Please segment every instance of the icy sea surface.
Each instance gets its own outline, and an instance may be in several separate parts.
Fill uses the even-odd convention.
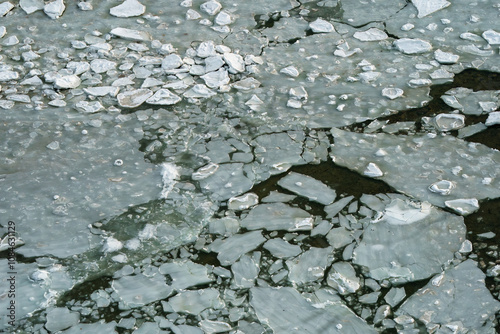
[[[231,334],[339,333],[348,334],[382,333],[491,334],[499,332],[500,252],[500,3],[492,0],[273,0],[124,0],[13,0],[0,2],[0,332],[12,333]]]

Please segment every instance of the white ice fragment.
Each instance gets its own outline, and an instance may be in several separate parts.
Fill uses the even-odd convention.
[[[152,38],[150,34],[148,32],[135,30],[126,28],[118,27],[111,30],[110,34],[124,39],[138,41],[150,41]]]
[[[409,31],[414,28],[414,25],[410,23],[407,23],[403,25],[403,27],[402,25],[400,29],[403,31]]]
[[[183,94],[184,97],[189,98],[207,98],[216,95],[217,93],[209,89],[206,85],[202,84],[197,84]]]
[[[367,30],[359,32],[359,31],[354,33],[353,37],[361,41],[379,41],[384,40],[388,38],[388,35],[383,31],[379,29],[375,28],[371,28]]]
[[[74,105],[75,109],[81,112],[86,113],[95,113],[105,109],[99,101],[79,101]]]
[[[500,112],[496,111],[498,112],[490,112],[487,119],[485,123],[486,126],[490,126],[498,124],[500,124]]]
[[[47,312],[46,319],[45,328],[52,332],[58,332],[65,329],[69,328],[77,324],[80,320],[80,314],[77,312],[71,312],[65,307],[58,307],[56,308],[52,308]]]
[[[384,174],[380,169],[375,163],[369,163],[363,173],[365,176],[374,177],[380,177],[384,175]]]
[[[449,195],[451,192],[455,187],[455,183],[451,181],[446,180],[443,180],[436,182],[429,186],[429,190],[432,192],[442,195]]]
[[[25,14],[30,14],[36,11],[41,10],[44,8],[44,1],[42,0],[20,0],[19,3],[20,7],[27,13]]]
[[[232,73],[244,72],[245,68],[245,64],[242,56],[238,54],[232,53],[224,53],[223,57],[225,62],[228,64],[229,68],[229,72]]]
[[[413,5],[417,8],[418,12],[418,18],[422,18],[426,16],[442,9],[448,7],[451,3],[445,0],[412,0]]]
[[[145,11],[146,7],[138,1],[136,0],[125,0],[123,3],[110,9],[110,14],[117,17],[131,17],[138,16],[142,15]]]
[[[189,8],[186,13],[186,19],[189,20],[196,20],[201,18],[203,16],[196,11],[190,8]]]
[[[165,277],[162,275],[155,275],[151,277],[145,276],[143,273],[138,275],[133,275],[125,276],[113,281],[111,285],[112,288],[116,294],[117,298],[123,303],[123,306],[130,308],[141,307],[155,301],[167,298],[172,292],[172,288],[165,283]]]
[[[459,250],[460,253],[468,253],[472,252],[473,247],[472,243],[468,240],[465,240],[462,244]]]
[[[288,277],[291,282],[295,284],[300,284],[312,282],[320,280],[324,277],[324,272],[333,259],[332,253],[333,249],[332,247],[320,248],[312,247],[307,251],[303,252],[300,256],[286,261],[287,266],[289,269],[289,273]]]
[[[294,66],[289,66],[280,70],[280,74],[281,73],[285,74],[291,77],[298,77],[300,73]]]
[[[483,32],[482,36],[486,41],[487,39],[488,44],[492,45],[496,45],[500,44],[500,33],[494,30],[491,30],[491,29],[484,32]]]
[[[402,287],[400,288],[392,287],[389,291],[385,296],[384,299],[391,307],[395,307],[396,306],[406,297],[406,293],[404,288]]]
[[[211,288],[206,289],[184,291],[169,299],[169,303],[175,312],[182,313],[187,313],[196,315],[200,313],[204,310],[208,308],[219,309],[223,308],[225,304],[220,298],[218,290]]]
[[[467,45],[460,45],[456,47],[459,51],[467,53],[478,56],[485,56],[485,57],[493,55],[495,53],[493,50],[489,49],[484,50],[479,48],[475,45],[474,44],[471,44]]]
[[[445,52],[439,49],[437,49],[434,53],[434,59],[438,61],[439,63],[444,64],[454,64],[458,62],[459,56],[449,52]]]
[[[468,198],[466,199],[457,199],[453,200],[445,201],[445,206],[449,208],[462,215],[467,215],[476,211],[479,209],[479,204],[477,199],[475,198]]]
[[[287,102],[287,107],[294,108],[294,109],[298,109],[302,108],[302,102],[298,100],[294,99],[289,99]]]
[[[60,148],[60,145],[58,141],[54,141],[50,143],[47,146],[45,146],[51,150],[56,150]]]
[[[312,230],[313,224],[313,219],[309,213],[299,208],[292,207],[283,203],[272,203],[270,204],[260,204],[253,208],[246,217],[241,220],[241,225],[249,230],[265,229],[270,231],[277,230],[299,231],[302,230]]]
[[[302,251],[299,245],[293,245],[282,239],[278,238],[273,238],[275,239],[271,239],[262,246],[271,253],[274,257],[281,258],[288,258],[293,257],[299,255]]]
[[[211,162],[211,163],[199,168],[197,171],[192,174],[192,179],[195,180],[201,180],[206,178],[210,176],[216,172],[219,167],[219,165]]]
[[[14,8],[14,5],[11,3],[7,1],[0,4],[0,17],[2,17],[4,16]]]
[[[63,76],[55,79],[54,83],[54,87],[60,89],[68,89],[77,88],[81,83],[81,81],[79,77],[75,75],[66,75],[68,76]]]
[[[88,2],[82,1],[78,3],[78,5],[79,9],[83,11],[89,11],[93,10],[93,6],[91,2]]]
[[[327,186],[323,183],[309,176],[293,172],[290,172],[289,174],[279,180],[278,183],[279,186],[299,195],[324,205],[329,205],[335,200],[336,196],[336,192],[332,189]]]
[[[93,71],[97,73],[101,73],[109,71],[107,70],[115,69],[117,64],[115,62],[104,59],[95,59],[91,61],[90,66]]]
[[[255,111],[259,111],[264,103],[257,95],[253,94],[251,98],[247,101],[245,103],[249,108]]]
[[[11,80],[15,80],[19,78],[19,73],[14,71],[11,71],[5,70],[0,72],[0,82],[10,81]]]
[[[384,88],[382,91],[382,96],[386,97],[392,100],[402,96],[404,93],[404,91],[402,89],[398,88],[394,88],[390,87],[392,88]]]
[[[172,54],[167,56],[162,60],[162,62],[161,66],[163,70],[170,70],[175,69],[179,67],[183,64],[183,62],[180,56],[176,54]]]
[[[158,105],[172,105],[177,103],[181,101],[183,99],[182,98],[166,89],[159,89],[159,90],[155,92],[153,96],[149,97],[145,102],[149,104]]]
[[[213,242],[210,246],[210,250],[214,252],[218,253],[217,258],[223,266],[231,265],[237,261],[242,255],[253,250],[266,241],[266,239],[262,236],[262,232],[258,231],[254,231],[241,234],[237,234],[225,239],[218,243]]]
[[[200,9],[206,13],[213,16],[214,15],[218,13],[222,8],[222,6],[219,2],[214,0],[210,0],[200,5]]]
[[[294,99],[301,100],[307,100],[308,96],[308,94],[307,92],[303,86],[298,86],[300,87],[294,87],[290,88],[289,92],[289,96]]]
[[[451,131],[459,129],[465,126],[465,116],[460,114],[440,114],[433,118],[433,120],[437,129],[440,131]]]
[[[257,195],[253,193],[248,193],[241,196],[235,197],[230,198],[228,201],[228,209],[233,210],[244,210],[249,208],[257,204],[259,199]]]
[[[209,320],[207,319],[203,319],[205,320],[202,320],[198,323],[200,327],[203,331],[203,333],[209,334],[218,333],[223,333],[231,331],[232,327],[227,323],[226,322]],[[184,331],[181,333],[185,333],[188,334],[188,333]]]
[[[232,86],[237,89],[240,90],[244,91],[248,91],[259,87],[261,84],[259,81],[252,77],[248,77],[246,78],[241,80],[233,83]]]
[[[136,89],[121,93],[117,95],[118,102],[121,107],[132,108],[138,107],[154,94],[150,89]]]
[[[108,237],[105,242],[103,247],[103,251],[106,253],[110,252],[109,253],[117,251],[123,248],[123,243],[116,239],[112,237]]]
[[[215,23],[221,26],[228,25],[234,22],[234,20],[232,16],[226,11],[222,11],[216,16],[215,21]]]
[[[2,45],[7,46],[11,46],[19,44],[19,40],[18,40],[17,36],[13,35],[6,38],[2,41]]]
[[[259,265],[259,261],[260,253],[254,253],[254,256],[244,255],[235,263],[231,266],[231,270],[233,273],[233,279],[234,285],[240,288],[250,288],[255,286],[255,281],[258,276],[260,270]]]
[[[179,291],[199,285],[206,284],[212,282],[213,280],[208,274],[207,268],[203,265],[198,264],[190,261],[174,261],[172,262],[164,263],[159,268],[159,272],[163,275],[169,275],[172,281],[170,285],[175,291]]]
[[[332,24],[329,22],[320,18],[319,18],[314,21],[310,23],[309,22],[309,27],[313,32],[314,33],[327,33],[334,32],[335,30]]]
[[[239,221],[237,219],[229,217],[225,217],[218,219],[211,219],[209,223],[209,232],[212,234],[217,234],[222,235],[227,237],[235,234],[239,231],[240,227]]]
[[[65,9],[66,8],[63,0],[55,0],[53,1],[45,4],[44,8],[43,9],[46,15],[50,17],[52,19],[56,19],[60,17],[63,13]]]
[[[198,47],[196,51],[196,55],[201,58],[204,58],[213,57],[217,55],[215,48],[214,42],[212,41],[206,41],[201,43]]]
[[[432,45],[428,42],[424,40],[420,39],[401,38],[395,41],[394,42],[395,47],[401,52],[405,54],[417,54],[424,53],[428,52],[432,50]]]
[[[97,96],[99,97],[108,95],[113,97],[117,95],[119,91],[119,87],[107,86],[97,86],[95,87],[88,87],[83,89],[86,93],[93,96]]]
[[[333,264],[327,277],[327,284],[337,290],[341,295],[345,295],[349,294],[354,293],[361,288],[360,279],[356,276],[356,272],[350,263],[346,262],[337,262]]]
[[[428,79],[411,79],[410,81],[409,79],[408,85],[413,88],[422,87],[424,87],[432,85],[432,80]]]
[[[218,88],[224,85],[225,85],[229,84],[230,80],[227,70],[223,68],[221,68],[217,71],[215,71],[207,73],[201,76],[205,83],[209,88]]]

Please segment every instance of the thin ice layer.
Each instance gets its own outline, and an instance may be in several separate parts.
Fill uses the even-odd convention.
[[[468,260],[455,267],[447,270],[434,277],[422,288],[409,298],[398,310],[396,314],[407,314],[419,319],[430,329],[437,325],[442,327],[457,326],[461,327],[459,332],[495,333],[494,325],[495,313],[500,310],[500,303],[494,299],[484,285],[485,275],[477,266],[476,261]]]
[[[272,328],[275,334],[305,333],[339,334],[376,333],[375,329],[367,324],[365,321],[358,317],[350,310],[342,304],[330,303],[324,303],[329,305],[315,307],[310,303],[296,290],[290,287],[272,288],[265,288],[257,287],[250,290],[251,297],[250,304],[254,309],[259,320]]]
[[[273,203],[269,204],[262,204],[258,205],[251,210],[246,217],[242,219],[241,226],[250,230],[265,229],[269,231],[280,230],[296,231],[303,230],[311,230],[313,226],[313,219],[309,213],[299,208],[292,207],[283,203]]]
[[[436,136],[426,135],[404,136],[396,136],[385,134],[366,134],[352,133],[336,129],[331,129],[335,139],[335,144],[332,148],[331,156],[335,163],[361,173],[365,170],[369,163],[375,163],[383,173],[379,178],[400,191],[424,201],[428,201],[436,206],[445,207],[445,201],[467,198],[475,198],[479,200],[487,198],[496,198],[500,196],[500,171],[497,167],[500,163],[500,152],[480,144],[470,143],[452,136]],[[434,183],[443,180],[453,182],[456,186],[446,195],[442,195],[429,189]]]
[[[387,279],[396,283],[410,282],[426,278],[440,271],[442,266],[454,259],[454,253],[460,249],[462,243],[465,239],[466,228],[463,222],[463,218],[438,209],[426,203],[417,203],[409,201],[402,195],[394,198],[387,204],[380,218],[372,222],[364,231],[361,243],[354,249],[353,262],[368,269],[368,276],[380,281]]]

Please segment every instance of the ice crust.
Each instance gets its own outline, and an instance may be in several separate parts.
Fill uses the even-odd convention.
[[[463,1],[393,0],[296,2],[287,0],[239,2],[178,0],[166,9],[163,2],[115,1],[23,1],[1,3],[0,129],[2,202],[0,214],[16,222],[17,275],[17,332],[107,333],[127,332],[142,333],[373,333],[388,330],[409,333],[425,330],[438,333],[452,332],[493,333],[499,305],[485,288],[484,275],[473,260],[476,250],[466,238],[462,216],[476,212],[484,201],[499,197],[498,166],[500,159],[496,150],[466,140],[475,133],[499,126],[499,90],[454,87],[440,98],[453,109],[422,120],[420,131],[416,121],[388,123],[378,118],[427,104],[431,86],[448,82],[465,69],[499,71],[499,37],[496,5]],[[328,164],[329,154],[334,163],[390,185],[401,194],[351,195],[336,189],[335,181],[303,171]],[[404,294],[405,283],[431,278],[419,292]],[[1,222],[0,249],[8,250],[7,228]],[[484,270],[492,280],[498,277],[498,264]],[[5,315],[0,315],[0,331],[10,331]],[[492,244],[495,233],[478,238]],[[6,285],[0,285],[0,296],[7,296]],[[0,298],[0,307],[5,310],[8,300]],[[478,115],[484,122],[470,125]],[[5,283],[8,277],[3,269],[0,278]],[[276,186],[267,196],[269,183]]]

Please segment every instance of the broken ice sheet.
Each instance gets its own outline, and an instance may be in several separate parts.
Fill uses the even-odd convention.
[[[500,163],[500,152],[480,144],[472,143],[450,136],[417,135],[399,136],[384,134],[358,134],[335,129],[331,129],[335,139],[335,144],[332,148],[331,156],[335,163],[361,173],[365,170],[368,163],[375,163],[383,173],[379,178],[400,191],[424,201],[428,201],[436,206],[445,207],[445,201],[467,198],[474,198],[478,200],[489,198],[496,198],[500,196],[500,184],[498,164]],[[441,180],[446,180],[454,183],[456,187],[446,196],[430,191],[428,187]],[[485,177],[491,179],[490,184],[484,184]]]
[[[294,259],[290,259],[286,261],[287,266],[289,269],[288,279],[295,284],[302,284],[321,280],[324,276],[324,272],[333,260],[332,247],[321,248],[311,247],[310,249]]]
[[[212,243],[209,248],[211,251],[219,253],[217,257],[223,266],[231,265],[236,261],[244,254],[253,250],[266,241],[261,232],[259,231],[245,233],[232,236],[223,240],[219,239]]]
[[[323,183],[309,176],[293,172],[290,172],[284,177],[278,181],[278,185],[286,189],[299,195],[310,199],[324,205],[329,205],[335,200],[336,196],[336,192],[332,189],[327,186]]]
[[[164,299],[172,293],[172,287],[168,286],[165,281],[165,276],[157,274],[152,277],[148,277],[142,274],[137,275],[125,276],[112,282],[112,286],[124,308],[137,308],[158,300]]]
[[[495,333],[494,325],[495,313],[500,310],[500,303],[491,296],[484,283],[485,275],[477,266],[476,262],[471,259],[466,261],[435,276],[425,286],[409,297],[395,314],[402,315],[407,314],[422,321],[428,329],[438,325],[443,328],[459,325],[459,332]]]
[[[491,112],[500,107],[500,91],[496,90],[491,90],[477,91],[475,92],[471,89],[460,87],[447,90],[441,98],[444,102],[451,107],[459,110],[467,115],[479,115]]]
[[[397,195],[388,203],[380,217],[372,222],[364,231],[361,243],[354,249],[353,262],[367,268],[369,276],[379,281],[387,279],[394,283],[401,283],[424,279],[440,271],[442,266],[454,259],[454,253],[460,249],[462,243],[465,239],[465,225],[462,217],[451,214],[434,207],[427,203],[412,202],[404,196]],[[427,247],[422,247],[423,243]]]
[[[241,220],[241,226],[250,230],[263,229],[270,231],[278,230],[299,231],[312,230],[313,226],[313,217],[307,212],[299,208],[292,207],[283,203],[274,203],[270,204],[260,204],[251,209],[249,213]]]
[[[357,316],[348,308],[341,303],[329,302],[313,305],[296,290],[290,287],[270,288],[255,287],[250,290],[250,304],[253,308],[259,320],[271,328],[275,334],[286,334],[294,332],[301,333],[320,333],[329,334],[352,333],[376,333],[376,330],[362,319]]]
[[[208,308],[217,309],[222,309],[225,305],[224,301],[220,298],[219,291],[213,288],[207,288],[209,289],[192,290],[184,291],[170,298],[168,302],[175,312],[187,313],[192,314],[199,314],[204,310]]]

